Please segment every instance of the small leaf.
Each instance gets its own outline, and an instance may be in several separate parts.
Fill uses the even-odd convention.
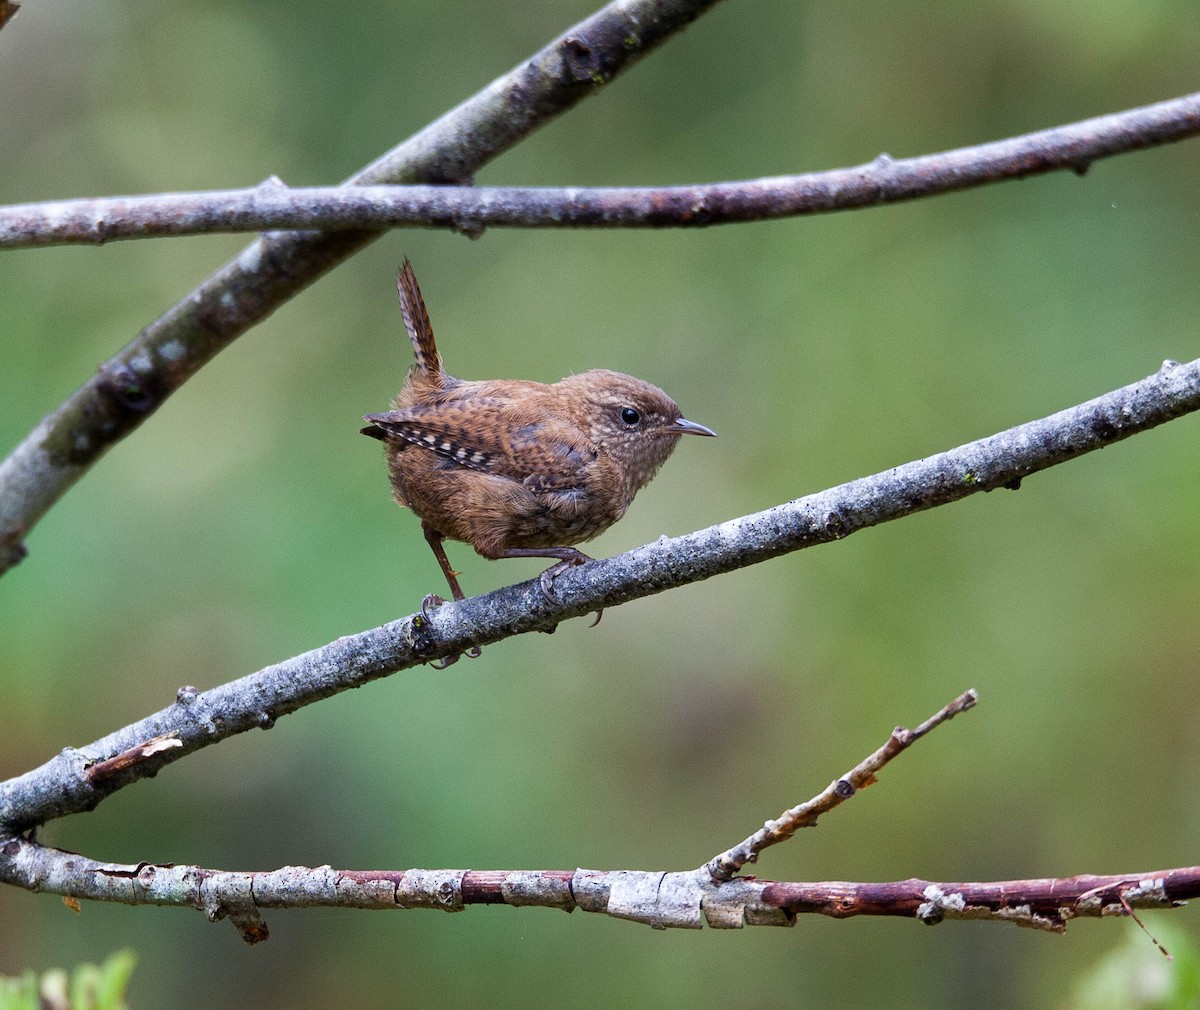
[[[1079,979],[1071,1006],[1080,1010],[1183,1010],[1195,1007],[1200,999],[1200,958],[1195,939],[1177,925],[1156,919],[1153,929],[1174,956],[1169,962],[1142,930],[1131,924],[1123,941],[1096,963],[1088,973]]]
[[[121,950],[110,955],[101,968],[101,975],[97,989],[97,1010],[126,1010],[125,996],[131,975],[136,964],[136,955],[130,950]]]

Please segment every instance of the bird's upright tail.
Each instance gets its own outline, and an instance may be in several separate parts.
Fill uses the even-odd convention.
[[[439,386],[444,385],[441,359],[436,344],[426,308],[410,262],[406,257],[397,278],[397,286],[402,317],[413,347],[418,369],[431,381]]]

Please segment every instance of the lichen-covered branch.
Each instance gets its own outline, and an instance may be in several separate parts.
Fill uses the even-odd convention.
[[[740,928],[747,925],[792,925],[799,914],[823,914],[837,919],[864,915],[910,917],[931,925],[949,919],[988,919],[1063,933],[1071,918],[1127,915],[1129,909],[1169,909],[1200,895],[1200,866],[1115,875],[1025,879],[991,882],[936,882],[913,878],[894,882],[790,882],[741,877],[717,884],[703,871],[494,870],[338,870],[331,867],[285,867],[271,871],[226,871],[179,865],[103,863],[16,836],[0,841],[0,882],[83,900],[195,908],[215,921],[227,916],[249,943],[268,938],[261,912],[268,909],[325,907],[459,911],[475,904],[591,911],[662,928]]]
[[[1029,475],[1130,436],[1200,408],[1200,359],[1184,364],[1168,362],[1152,376],[1079,405],[974,442],[766,510],[672,539],[664,538],[622,555],[569,569],[555,579],[558,604],[549,602],[537,579],[438,608],[427,618],[417,614],[347,637],[207,691],[183,687],[173,705],[80,749],[68,748],[39,768],[0,784],[0,830],[21,831],[57,817],[91,808],[116,789],[156,772],[170,762],[234,734],[273,725],[276,719],[318,700],[406,668],[526,632],[550,629],[562,621],[708,578],[813,545],[843,539],[854,532],[980,492],[1019,485]],[[88,774],[88,768],[105,761],[105,774]]]
[[[807,174],[688,186],[621,188],[565,188],[412,186],[368,186],[291,189],[276,180],[244,190],[86,199],[0,207],[0,249],[66,244],[101,244],[113,240],[276,229],[379,229],[401,227],[446,228],[476,234],[489,227],[548,228],[648,228],[699,227],[807,215],[897,202],[1065,169],[1081,173],[1097,159],[1189,138],[1200,133],[1200,93],[995,142],[902,160],[883,155],[862,166]]]
[[[276,233],[263,236],[145,329],[29,434],[0,465],[0,575],[25,556],[24,539],[37,521],[105,452],[139,425],[216,353],[334,266],[376,238],[381,232],[353,230],[334,233],[308,232]],[[467,183],[476,170],[602,86],[708,9],[717,0],[616,0],[572,28],[537,54],[353,176],[346,185],[393,183]]]
[[[757,925],[789,926],[803,913],[842,918],[867,915],[914,918],[931,925],[950,919],[986,919],[1063,933],[1072,918],[1128,915],[1130,909],[1169,909],[1200,895],[1200,866],[1115,875],[1025,879],[991,882],[937,882],[917,879],[889,882],[793,882],[748,878],[714,882],[705,869],[679,872],[615,870],[340,870],[329,867],[285,867],[270,871],[224,871],[185,865],[107,863],[44,846],[24,836],[0,837],[0,882],[82,900],[192,908],[204,912],[213,922],[227,917],[249,943],[268,939],[262,912],[269,909],[325,907],[459,911],[478,904],[588,911],[662,928],[739,928]]]
[[[193,908],[204,912],[213,922],[228,917],[249,944],[269,937],[261,911],[273,908],[341,907],[371,909],[429,908],[457,912],[472,904],[504,904],[596,912],[660,928],[741,928],[746,925],[791,925],[800,913],[818,913],[840,918],[858,915],[909,916],[931,925],[949,918],[991,919],[1060,932],[1073,917],[1132,914],[1135,908],[1172,907],[1200,893],[1200,867],[1118,876],[1004,881],[1000,883],[937,883],[913,879],[893,883],[785,882],[735,877],[733,873],[769,845],[784,840],[870,782],[882,767],[927,732],[975,704],[975,692],[968,691],[914,730],[896,729],[886,744],[821,794],[784,815],[734,849],[693,871],[589,870],[478,871],[421,869],[358,871],[290,866],[271,871],[228,871],[173,864],[103,862],[48,847],[23,834],[0,831],[0,882],[71,899]]]

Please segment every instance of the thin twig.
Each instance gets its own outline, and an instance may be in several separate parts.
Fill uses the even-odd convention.
[[[977,693],[972,688],[944,707],[914,730],[896,726],[886,743],[811,799],[789,809],[735,846],[713,858],[705,867],[714,882],[720,883],[730,880],[749,862],[756,862],[763,850],[790,838],[801,828],[815,826],[820,817],[843,803],[863,788],[874,783],[877,773],[894,758],[935,727],[977,704]]]
[[[857,531],[983,491],[1016,486],[1029,475],[1200,408],[1200,358],[1183,366],[1170,361],[1156,374],[1088,402],[968,444],[760,512],[673,539],[664,538],[619,556],[564,571],[554,584],[561,606],[549,603],[537,579],[436,609],[427,619],[418,614],[337,641],[203,693],[183,688],[173,705],[79,750],[68,748],[39,768],[0,784],[0,827],[16,831],[95,806],[107,795],[200,748],[239,732],[272,726],[277,718],[318,700],[412,666],[526,632],[553,628],[558,622],[721,574],[816,544],[840,540]],[[159,751],[99,783],[88,779],[86,768],[166,734],[182,745]]]
[[[816,173],[710,184],[629,188],[564,188],[409,186],[290,188],[275,180],[250,189],[73,200],[0,207],[0,250],[64,244],[101,244],[114,240],[277,229],[378,229],[404,227],[447,228],[475,235],[490,227],[543,228],[652,228],[695,227],[783,218],[887,204],[1065,169],[1081,174],[1097,159],[1181,140],[1200,134],[1200,93],[1008,139],[899,161],[884,155],[865,165]]]
[[[38,520],[106,451],[132,431],[215,354],[331,268],[379,236],[379,231],[346,231],[335,233],[306,232],[266,234],[146,328],[27,436],[0,465],[0,575],[26,555],[23,541]],[[397,183],[466,183],[477,169],[606,84],[715,4],[716,0],[615,0],[559,37],[540,52],[353,176],[346,185]]]

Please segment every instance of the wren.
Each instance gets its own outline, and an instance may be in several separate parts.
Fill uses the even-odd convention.
[[[572,546],[598,536],[623,516],[637,492],[653,478],[684,434],[714,436],[713,430],[683,418],[677,404],[658,387],[628,375],[596,368],[549,384],[522,380],[461,381],[444,370],[417,281],[407,258],[396,280],[402,316],[417,359],[389,412],[368,415],[362,433],[383,441],[395,500],[415,513],[456,601],[465,598],[442,545],[445,539],[465,542],[487,559],[538,557],[557,561],[539,577],[543,593],[554,603],[553,578],[567,568],[592,559]],[[444,601],[431,593],[422,605],[423,611]]]

